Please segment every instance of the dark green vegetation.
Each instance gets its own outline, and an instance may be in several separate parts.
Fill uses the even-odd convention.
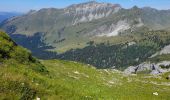
[[[14,42],[10,38],[6,33],[2,32],[0,32],[0,46],[1,44],[0,49],[0,60],[1,64],[6,63],[18,63],[28,65],[26,64],[30,65],[29,64],[31,65],[30,68],[36,71],[41,72],[47,72],[47,71],[43,65],[41,64],[40,63],[37,59],[36,61],[36,58],[32,57],[31,52],[26,49],[21,47],[22,46],[19,46]]]
[[[27,100],[35,98],[36,94],[38,90],[35,87],[31,86],[30,81],[28,78],[28,72],[32,73],[43,74],[41,75],[46,75],[48,74],[48,70],[36,59],[33,57],[29,51],[19,46],[11,40],[7,34],[3,32],[0,32],[0,99],[10,99],[14,98],[16,99]]]
[[[66,52],[66,53],[59,55],[59,58],[62,59],[69,60],[78,61],[96,66],[98,68],[108,68],[116,66],[117,69],[124,69],[132,65],[136,65],[147,60],[148,56],[149,57],[158,51],[165,46],[169,44],[170,44],[170,33],[165,31],[140,31],[140,30],[133,33],[124,36],[131,38],[132,41],[131,42],[127,42],[114,45],[110,44],[109,42],[98,44],[91,42],[88,44],[90,45],[82,49],[75,49]],[[136,40],[135,35],[136,35],[141,38],[139,39],[138,37]]]
[[[170,81],[166,79],[169,73],[158,76],[154,76],[146,75],[141,74],[136,76],[130,76],[124,75],[120,72],[115,70],[99,70],[91,66],[75,62],[61,61],[57,60],[53,60],[39,61],[33,57],[32,57],[30,52],[14,43],[9,37],[9,36],[2,32],[0,32],[0,56],[1,54],[0,61],[0,99],[5,100],[33,100],[31,99],[41,98],[41,100],[48,100],[46,99],[53,100],[78,100],[82,99],[86,100],[103,99],[109,100],[114,99],[124,100],[125,99],[134,100],[138,99],[139,100],[152,100],[150,99],[159,100],[168,100],[170,97],[169,95],[170,89],[169,85]],[[158,92],[159,96],[153,95],[154,92]]]

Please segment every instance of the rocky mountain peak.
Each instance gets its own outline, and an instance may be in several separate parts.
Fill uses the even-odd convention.
[[[121,9],[121,6],[118,4],[105,3],[101,3],[94,1],[90,1],[92,2],[88,2],[79,4],[75,4],[70,6],[63,10],[65,10],[65,13],[70,14],[72,14],[73,15],[75,19],[74,18],[73,24],[75,24],[81,22],[85,22],[90,21],[94,19],[97,19],[109,16],[109,15],[113,14]]]
[[[80,8],[87,8],[91,9],[101,7],[105,7],[109,8],[110,7],[114,8],[117,7],[122,7],[118,4],[104,3],[100,3],[95,1],[91,1],[89,2],[77,4],[74,4],[68,7],[69,9]]]

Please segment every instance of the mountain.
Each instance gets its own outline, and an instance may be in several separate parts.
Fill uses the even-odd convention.
[[[37,11],[31,11],[25,15],[9,19],[2,24],[1,25],[1,29],[5,30],[9,34],[13,37],[17,37],[17,35],[22,35],[33,38],[36,37],[36,33],[41,33],[39,41],[43,42],[44,44],[50,46],[55,47],[51,50],[59,52],[64,52],[72,48],[81,48],[85,47],[88,42],[92,40],[96,41],[100,40],[100,44],[105,36],[109,38],[113,36],[117,36],[120,33],[130,29],[132,32],[136,28],[145,26],[149,28],[154,30],[163,29],[169,29],[170,21],[169,22],[170,14],[170,10],[158,10],[151,8],[147,7],[143,8],[139,8],[135,6],[130,9],[125,9],[118,4],[100,3],[92,1],[94,2],[90,2],[79,4],[75,4],[62,9],[52,8],[48,8]],[[20,41],[14,38],[13,39],[17,42],[24,42],[24,44],[29,44],[30,41]],[[39,48],[37,46],[33,48]],[[32,43],[35,44],[37,43]]]
[[[88,22],[94,20],[94,19],[98,19],[106,17],[108,17],[108,16],[117,12],[121,9],[121,6],[117,4],[102,3],[98,3],[98,2],[93,1],[91,2],[85,3],[74,5],[72,5],[64,9],[65,13],[69,15],[71,14],[75,17],[72,20],[72,24],[74,25],[78,23],[84,22]]]
[[[51,59],[55,58],[67,60],[80,61],[80,62],[90,64],[99,68],[108,68],[115,67],[122,70],[126,68],[131,65],[137,65],[142,62],[165,46],[169,44],[169,39],[170,11],[168,10],[159,10],[152,8],[146,7],[142,8],[134,7],[129,9],[125,9],[118,4],[103,3],[93,2],[82,3],[80,4],[75,4],[62,9],[52,8],[46,8],[36,11],[32,10],[28,13],[22,16],[12,18],[5,21],[0,25],[1,29],[5,30],[16,43],[25,47],[31,50],[34,56],[43,59]]]
[[[0,12],[0,23],[3,21],[8,19],[9,18],[18,16],[23,15],[21,13],[13,12]]]
[[[84,37],[85,36],[81,34],[77,34],[83,30],[85,31],[85,27],[80,28],[77,26],[78,30],[73,29],[73,31],[71,28],[75,26],[75,23],[77,25],[83,22],[84,23],[88,23],[95,20],[107,17],[107,16],[112,15],[119,11],[121,8],[119,5],[115,4],[101,3],[93,2],[89,2],[87,3],[80,4],[74,5],[72,5],[66,8],[62,9],[51,8],[47,9],[42,9],[38,11],[32,11],[25,15],[18,17],[9,19],[1,25],[1,28],[5,30],[8,33],[12,35],[16,34],[20,34],[33,37],[37,33],[45,34],[43,36],[42,34],[42,39],[47,45],[51,45],[56,48],[57,47],[58,49],[64,45],[70,42],[70,45],[74,46],[76,43],[75,47],[79,46],[77,40],[82,39],[82,37]],[[85,39],[83,39],[83,44],[82,42],[83,46],[85,43],[84,41],[89,41]],[[65,46],[67,48],[66,49],[71,47]],[[77,33],[73,32],[77,30]],[[70,32],[69,33],[65,31],[70,31]],[[87,25],[87,28],[89,31],[88,27]],[[64,49],[64,46],[63,48],[60,49]],[[81,37],[79,38],[76,37]]]

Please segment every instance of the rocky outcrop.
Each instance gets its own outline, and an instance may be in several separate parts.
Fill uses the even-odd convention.
[[[156,56],[166,54],[170,54],[170,45],[165,46],[161,51],[160,51],[152,55],[150,58],[152,58]]]
[[[133,20],[125,19],[121,19],[115,22],[113,22],[110,24],[107,23],[106,25],[106,23],[100,26],[95,28],[95,29],[88,33],[90,35],[100,36],[100,37],[104,36],[108,37],[112,36],[116,36],[120,33],[124,33],[125,31],[131,29],[129,30],[133,31],[137,28],[142,27],[144,25],[142,21],[141,22],[141,18],[135,20],[139,23],[135,24],[131,22],[133,22]]]
[[[124,31],[130,29],[130,25],[128,21],[126,20],[121,20],[116,23],[117,24],[111,23],[113,24],[106,26],[108,25],[104,25],[92,31],[90,34],[96,34],[96,32],[98,36],[108,36],[106,37],[115,36],[119,34],[119,33]]]
[[[121,6],[118,4],[102,3],[100,3],[93,1],[91,2],[90,2],[79,4],[75,4],[70,6],[65,9],[64,9],[66,14],[70,14],[74,16],[73,21],[72,25],[73,23],[73,25],[79,23],[79,22],[83,22],[92,21],[92,20],[101,18],[106,17],[119,11],[120,8],[121,10]]]
[[[170,68],[166,66],[170,66],[170,61],[162,61],[164,62],[160,62],[156,64],[155,63],[151,63],[145,62],[136,66],[131,66],[124,70],[124,73],[127,74],[136,74],[142,72],[146,73],[144,72],[146,72],[150,74],[158,74],[168,72],[170,71]],[[165,67],[162,67],[163,66]]]

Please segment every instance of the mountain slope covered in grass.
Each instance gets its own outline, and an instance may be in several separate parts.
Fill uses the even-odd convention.
[[[0,32],[0,99],[15,99],[30,100],[34,98],[38,94],[36,93],[42,89],[37,89],[36,85],[32,82],[37,75],[41,75],[45,77],[47,74],[48,76],[48,71],[36,58],[32,57],[31,53],[27,50],[24,48],[19,46],[14,42],[10,38],[6,33],[2,32]]]
[[[91,66],[86,66],[88,65],[81,64],[74,62],[60,61],[55,60],[51,61],[44,61],[42,62],[48,69],[52,74],[54,77],[55,82],[53,82],[53,83],[56,87],[58,83],[58,88],[54,89],[55,90],[57,95],[53,95],[50,99],[57,99],[55,98],[64,99],[68,99],[68,98],[72,100],[79,99],[108,99],[106,100],[114,99],[118,99],[122,100],[126,99],[131,100],[137,100],[135,99],[142,100],[154,99],[157,100],[168,99],[169,97],[169,89],[170,81],[166,79],[167,74],[169,73],[162,75],[158,76],[142,75],[143,74],[139,75],[130,76],[124,75],[120,72],[115,70],[98,70]],[[158,96],[153,95],[156,91],[158,94]]]
[[[128,40],[127,41],[122,39],[123,43],[115,44],[108,42],[110,41],[103,42],[105,43],[96,44],[96,41],[92,41],[88,44],[90,45],[85,47],[86,48],[78,49],[73,49],[66,52],[57,56],[59,57],[57,58],[67,60],[78,61],[83,63],[90,64],[97,67],[98,68],[112,68],[121,69],[121,70],[126,68],[129,66],[136,65],[147,60],[148,58],[149,57],[154,54],[162,48],[167,45],[170,44],[170,33],[165,31],[160,30],[158,31],[150,31],[146,29],[142,29],[134,32],[131,32],[131,34],[123,34],[119,37],[123,37]]]
[[[106,100],[114,99],[118,99],[122,100],[127,99],[134,100],[138,99],[139,100],[146,100],[150,99],[159,100],[164,100],[169,99],[170,85],[170,81],[166,78],[170,73],[166,73],[161,75],[155,76],[139,74],[140,75],[132,75],[128,76],[119,71],[111,69],[99,70],[92,66],[79,63],[75,62],[58,60],[43,60],[39,61],[30,55],[32,54],[25,49],[19,46],[12,41],[9,36],[2,32],[0,32],[0,92],[0,99],[10,99],[19,100],[17,99],[26,100],[39,99],[45,100],[49,99],[50,100],[57,100],[55,99],[64,100],[76,100],[83,99],[87,100],[92,99],[108,99]]]

